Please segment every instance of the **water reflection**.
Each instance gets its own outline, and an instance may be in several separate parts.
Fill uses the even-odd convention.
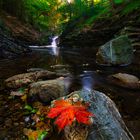
[[[93,76],[93,72],[89,71],[84,71],[84,72],[83,76],[81,80],[82,82],[82,86],[83,90],[86,90],[90,92],[93,88],[94,81]]]
[[[59,56],[59,54],[60,52],[58,47],[52,47],[52,55],[57,56],[55,57]]]

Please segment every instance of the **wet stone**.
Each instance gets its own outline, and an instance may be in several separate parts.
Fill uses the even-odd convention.
[[[118,73],[116,74],[115,74],[108,76],[108,81],[112,84],[122,87],[124,87],[130,89],[140,89],[140,82],[139,78],[133,75],[124,73]]]
[[[18,126],[20,124],[18,123],[14,123],[14,126]]]

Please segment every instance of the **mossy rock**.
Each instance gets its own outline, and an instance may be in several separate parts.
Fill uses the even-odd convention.
[[[105,65],[127,65],[132,63],[133,57],[133,48],[130,42],[130,41],[127,36],[121,36],[108,42],[104,45],[100,47],[96,55],[96,61],[98,64]]]

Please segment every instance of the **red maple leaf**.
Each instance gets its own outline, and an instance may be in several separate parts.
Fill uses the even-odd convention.
[[[61,131],[65,126],[70,125],[71,125],[74,120],[76,119],[79,123],[83,123],[88,125],[89,124],[91,123],[90,118],[90,117],[94,115],[93,114],[87,111],[87,107],[89,106],[82,104],[82,102],[78,102],[73,104],[69,101],[67,100],[65,100],[61,99],[63,100],[58,100],[54,102],[54,107],[50,109],[50,112],[48,113],[48,117],[53,119],[56,118],[57,118],[55,122],[55,123]]]

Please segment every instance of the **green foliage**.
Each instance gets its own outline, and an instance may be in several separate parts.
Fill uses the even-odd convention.
[[[27,115],[28,114],[33,114],[37,112],[37,110],[33,108],[29,105],[25,105],[24,109],[26,110],[25,114]]]
[[[90,17],[86,22],[85,25],[89,25],[93,24],[94,21],[101,16],[105,14],[106,14],[107,17],[109,15],[108,11],[109,13],[109,9],[107,8],[100,11],[100,12],[95,15]]]
[[[43,131],[38,137],[38,140],[44,140],[44,139],[48,134],[48,132],[47,131]]]
[[[96,19],[101,17],[101,16],[106,14],[106,17],[109,17],[113,12],[109,12],[110,10],[114,10],[114,11],[117,6],[125,5],[127,6],[123,9],[122,14],[126,14],[140,7],[140,2],[137,0],[85,0],[70,0],[72,1],[64,0],[14,0],[0,0],[0,8],[5,10],[16,16],[21,20],[32,25],[43,33],[49,32],[46,34],[48,37],[48,34],[53,33],[59,33],[64,29],[67,24],[67,23],[72,22],[76,20],[79,21],[79,19],[83,19],[81,20],[84,25],[89,25],[93,23]]]
[[[41,30],[42,28],[43,30],[45,26],[46,29],[48,25],[47,23],[48,23],[47,15],[50,10],[49,3],[45,0],[37,0],[39,1],[33,0],[25,0],[24,4],[25,6],[26,16],[27,14],[26,19],[26,21],[30,23],[32,25],[33,25]]]
[[[115,0],[113,1],[117,4],[120,4],[124,2],[124,0]]]
[[[140,1],[138,0],[133,0],[133,2],[128,3],[124,9],[123,8],[122,14],[127,14],[133,11],[134,10],[139,9],[140,7]]]

